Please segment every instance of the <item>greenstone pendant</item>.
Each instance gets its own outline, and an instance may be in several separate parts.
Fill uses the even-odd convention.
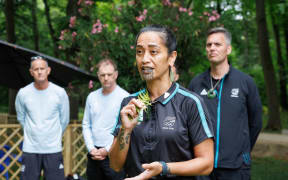
[[[216,90],[210,89],[209,91],[208,89],[207,96],[210,100],[211,99],[215,98],[217,93]]]

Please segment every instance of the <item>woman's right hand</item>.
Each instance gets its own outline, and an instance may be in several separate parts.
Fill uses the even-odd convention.
[[[138,114],[136,109],[138,108],[141,109],[145,107],[144,103],[137,99],[134,98],[130,100],[130,101],[127,105],[123,107],[120,113],[122,122],[122,127],[126,129],[127,130],[132,130],[137,125],[138,121],[137,122],[138,116],[140,114]]]

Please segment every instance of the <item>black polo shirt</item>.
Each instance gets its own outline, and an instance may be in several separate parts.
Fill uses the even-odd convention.
[[[209,118],[208,112],[201,98],[197,95],[185,89],[175,82],[168,91],[154,101],[150,107],[149,113],[144,113],[143,121],[134,128],[131,135],[131,140],[126,161],[124,167],[128,177],[133,177],[139,174],[145,170],[140,166],[144,163],[150,163],[155,161],[176,162],[189,160],[194,158],[193,147],[208,138],[213,137],[212,124]],[[136,98],[141,91],[124,99],[122,103],[121,108],[127,104],[132,98]],[[118,122],[112,134],[117,137],[121,124],[121,117],[119,116]],[[192,177],[178,177],[172,176],[166,178],[169,179],[195,179]],[[163,179],[163,177],[152,177],[158,179]]]

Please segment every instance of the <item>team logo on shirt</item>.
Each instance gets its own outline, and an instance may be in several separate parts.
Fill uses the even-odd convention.
[[[207,93],[206,89],[203,89],[200,94],[201,95],[207,95]]]
[[[239,88],[233,88],[231,91],[231,97],[237,97],[238,98],[239,97],[238,93],[239,95]]]
[[[164,120],[163,123],[162,129],[173,130],[174,130],[174,126],[176,119],[176,117],[167,116]]]

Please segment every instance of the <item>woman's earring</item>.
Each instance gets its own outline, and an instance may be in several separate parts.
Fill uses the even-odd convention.
[[[170,65],[169,68],[170,73],[169,74],[171,83],[172,82],[174,82],[175,76],[174,78],[174,74]]]

